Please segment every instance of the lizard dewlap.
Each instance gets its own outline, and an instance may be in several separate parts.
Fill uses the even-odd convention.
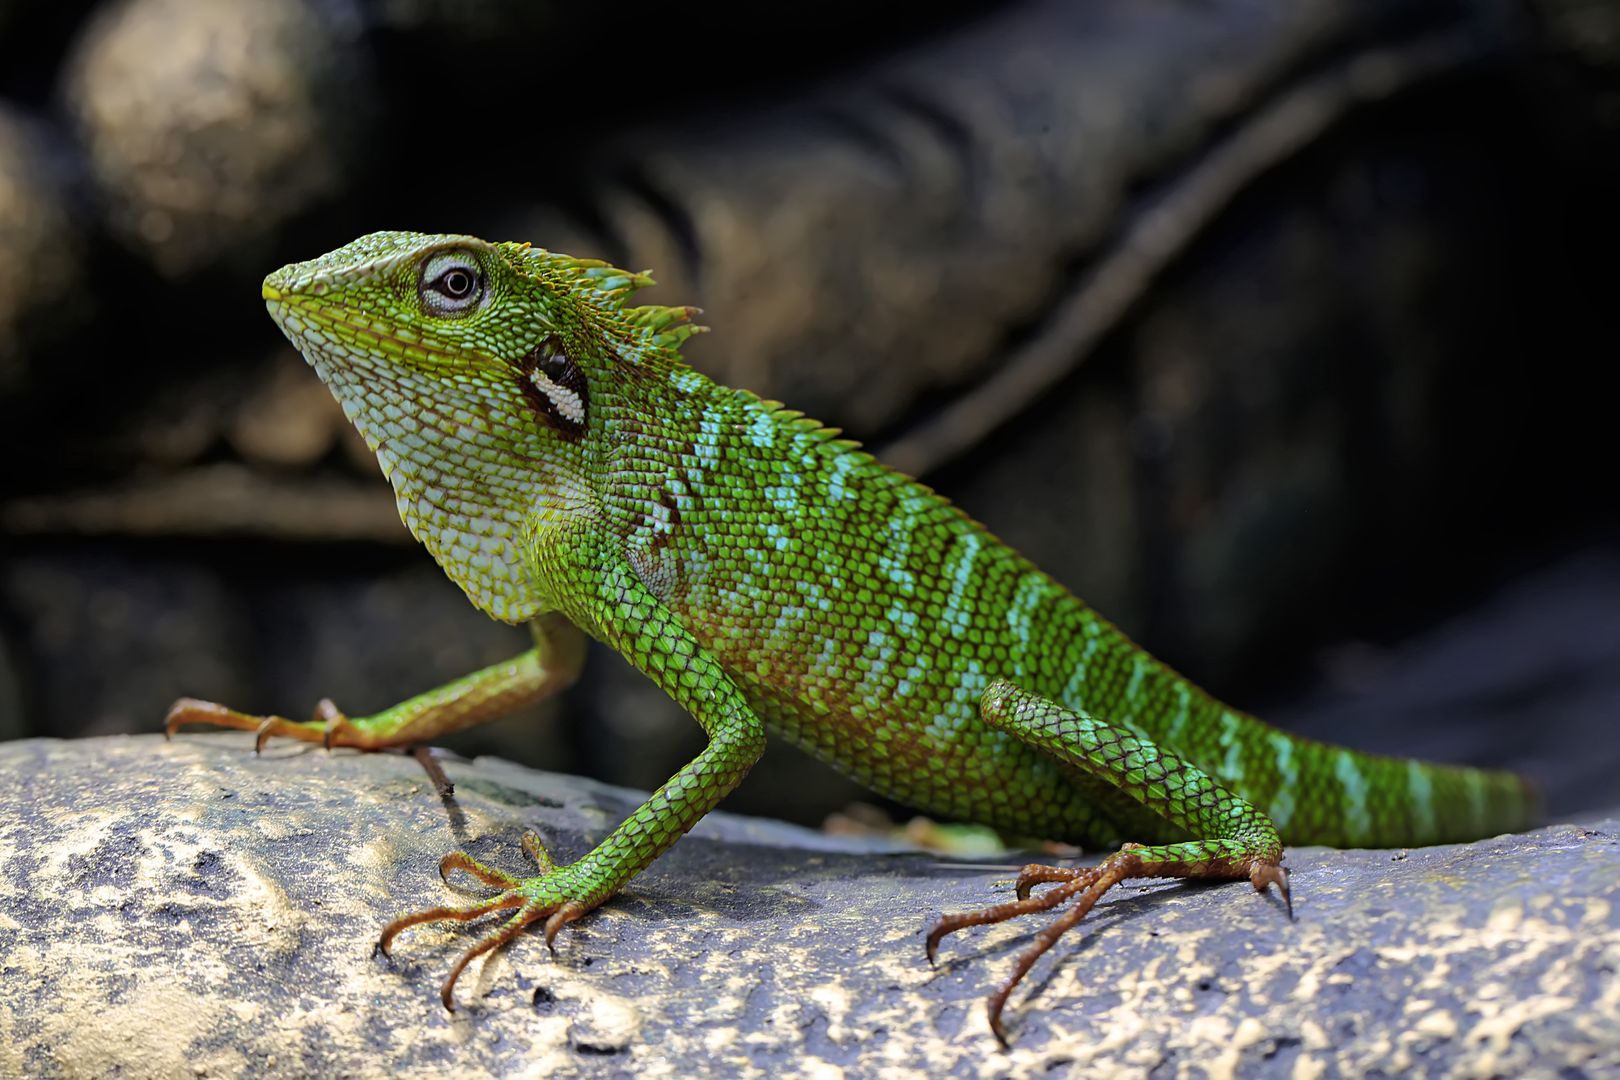
[[[310,722],[247,715],[210,702],[178,701],[167,727],[204,722],[364,749],[415,743],[498,715],[569,685],[582,663],[581,631],[613,647],[704,726],[708,746],[584,858],[558,866],[532,835],[524,839],[540,873],[519,880],[455,852],[443,860],[497,890],[487,901],[406,915],[383,930],[381,947],[418,922],[511,914],[462,956],[441,989],[446,1007],[465,963],[543,919],[547,939],[616,892],[734,789],[763,750],[767,733],[794,743],[879,792],[940,817],[1120,851],[1095,868],[1026,867],[1013,903],[940,920],[928,938],[929,955],[949,931],[1068,904],[991,999],[991,1026],[1002,1037],[1001,1006],[1020,975],[1115,882],[1145,876],[1236,878],[1286,891],[1283,842],[1387,847],[1469,839],[1528,825],[1535,801],[1525,781],[1504,773],[1375,757],[1290,736],[1218,701],[1147,653],[1071,593],[927,486],[886,467],[821,423],[695,372],[678,355],[695,309],[631,305],[649,277],[586,259],[464,236],[378,233],[268,276],[262,292],[272,317],[315,369],[378,457],[405,523],[474,604],[495,618],[533,626],[534,649],[370,717],[350,718],[325,701]]]

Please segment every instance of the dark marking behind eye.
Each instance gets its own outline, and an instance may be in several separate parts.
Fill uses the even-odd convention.
[[[583,438],[587,428],[589,413],[588,385],[583,372],[568,354],[561,340],[551,334],[516,362],[519,388],[530,405],[543,422],[571,440]],[[578,397],[580,417],[568,415],[558,404],[534,379],[537,372],[558,387]]]

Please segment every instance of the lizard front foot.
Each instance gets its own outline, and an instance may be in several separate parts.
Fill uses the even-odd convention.
[[[987,1005],[990,1028],[1004,1049],[1010,1045],[1002,1014],[1009,996],[1039,958],[1083,918],[1109,889],[1126,879],[1148,877],[1249,878],[1258,892],[1275,883],[1292,913],[1286,870],[1282,869],[1275,856],[1245,859],[1228,856],[1217,843],[1195,841],[1153,848],[1126,843],[1121,850],[1095,867],[1069,868],[1037,864],[1025,865],[1016,882],[1016,900],[975,911],[940,917],[926,938],[926,954],[931,964],[936,962],[938,944],[945,936],[968,927],[1003,922],[1022,915],[1051,910],[1074,897],[1073,905],[1036,935],[1034,942],[1020,955],[1011,975],[988,997]],[[1053,884],[1053,888],[1031,895],[1034,885]]]
[[[312,720],[304,722],[294,721],[276,715],[258,716],[240,712],[218,703],[182,697],[171,706],[164,724],[166,738],[171,738],[176,731],[188,725],[204,724],[256,732],[255,753],[260,752],[268,739],[274,736],[283,736],[309,742],[321,742],[328,750],[338,745],[369,749],[374,748],[374,740],[368,739],[330,699],[323,699],[315,706]]]
[[[450,881],[449,874],[458,869],[501,892],[465,907],[436,907],[400,917],[382,929],[374,950],[391,959],[389,948],[396,935],[413,926],[434,921],[473,921],[496,911],[515,909],[515,913],[496,929],[462,952],[439,989],[444,1008],[454,1013],[453,989],[460,975],[473,959],[504,946],[533,922],[543,917],[546,946],[554,952],[554,938],[561,928],[588,913],[606,897],[587,875],[592,868],[578,862],[559,867],[545,850],[537,834],[531,831],[521,838],[524,849],[542,871],[535,877],[519,878],[479,862],[463,851],[451,852],[440,861],[440,878],[459,893],[468,891]]]

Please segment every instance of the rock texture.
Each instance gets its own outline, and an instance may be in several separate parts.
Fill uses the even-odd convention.
[[[534,826],[561,857],[574,857],[615,823],[640,795],[489,759],[445,763],[457,792],[443,801],[412,758],[275,747],[260,759],[238,735],[15,742],[0,748],[0,1074],[42,1077],[96,1075],[766,1075],[1074,1075],[1079,1076],[1594,1075],[1620,1067],[1620,820],[1609,817],[1464,845],[1401,852],[1292,850],[1298,921],[1244,887],[1143,886],[1114,894],[1039,968],[1013,1005],[1013,1050],[996,1049],[981,1004],[1035,925],[1007,926],[948,939],[937,971],[922,958],[921,935],[933,915],[1006,895],[1005,871],[940,864],[939,857],[873,842],[846,841],[771,822],[713,814],[621,897],[562,937],[553,958],[534,934],[463,978],[454,1017],[437,1004],[436,986],[467,935],[430,927],[400,939],[393,967],[369,954],[375,932],[390,916],[447,899],[432,870],[442,852],[458,845],[510,870],[524,869],[517,837]]]

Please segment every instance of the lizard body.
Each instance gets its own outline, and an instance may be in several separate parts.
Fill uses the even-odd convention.
[[[531,834],[524,842],[543,872],[519,880],[455,852],[442,862],[496,887],[496,896],[468,907],[432,909],[391,923],[380,945],[416,922],[514,912],[498,931],[466,951],[441,989],[445,1005],[464,964],[545,917],[547,938],[613,894],[732,790],[762,751],[767,731],[794,743],[879,792],[933,814],[1090,846],[1126,846],[1098,868],[1025,868],[1016,902],[939,921],[928,952],[951,930],[1074,901],[991,1000],[992,1027],[1002,1038],[1001,1003],[1030,963],[1117,881],[1136,876],[1223,876],[1286,889],[1281,842],[1359,846],[1441,843],[1522,827],[1534,816],[1534,794],[1514,775],[1370,756],[1288,735],[1216,700],[1157,659],[946,499],[797,412],[709,380],[679,359],[694,309],[627,306],[628,296],[651,279],[589,260],[467,237],[381,232],[265,279],[270,314],[316,369],[379,458],[407,525],[475,605],[500,620],[533,623],[534,650],[370,717],[348,718],[325,702],[311,722],[251,716],[189,698],[176,704],[167,727],[205,722],[366,748],[412,743],[489,718],[566,686],[580,667],[578,628],[614,647],[704,725],[710,744],[594,850],[571,865],[556,866]]]

